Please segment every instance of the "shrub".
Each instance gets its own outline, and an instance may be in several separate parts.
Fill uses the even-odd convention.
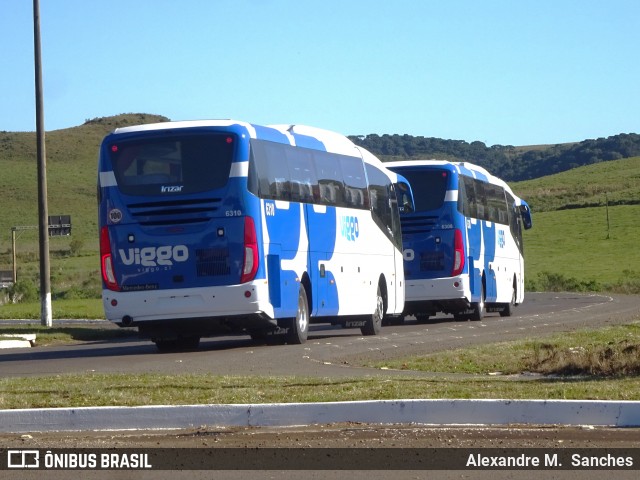
[[[37,301],[39,298],[39,290],[33,282],[26,280],[18,280],[17,282],[7,289],[10,303],[31,302]]]

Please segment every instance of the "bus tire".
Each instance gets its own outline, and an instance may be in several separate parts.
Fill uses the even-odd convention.
[[[479,302],[475,302],[471,304],[471,309],[472,311],[469,317],[471,321],[480,321],[484,318],[485,306],[485,280],[483,276],[480,300]]]
[[[290,344],[302,344],[307,341],[310,319],[307,293],[304,284],[301,282],[299,291],[297,312],[296,313],[296,317],[290,320],[289,328],[286,337],[286,342]]]
[[[421,314],[415,314],[415,317],[418,324],[424,324],[429,322],[429,318],[430,318],[429,314],[419,313]]]
[[[510,317],[513,313],[513,307],[515,306],[517,297],[517,293],[515,284],[513,285],[512,294],[512,298],[510,303],[508,303],[504,304],[504,308],[500,311],[500,316],[503,317]]]
[[[376,299],[376,307],[372,315],[367,317],[365,324],[361,329],[362,334],[367,336],[376,335],[380,333],[382,325],[382,321],[384,316],[384,301],[381,290],[380,286],[379,284],[377,288]]]

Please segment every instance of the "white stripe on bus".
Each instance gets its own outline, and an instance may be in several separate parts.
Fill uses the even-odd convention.
[[[112,187],[117,185],[116,179],[115,175],[113,171],[108,171],[106,172],[100,172],[99,174],[99,178],[100,186],[103,187]]]
[[[248,177],[248,171],[249,161],[244,161],[242,162],[235,162],[231,164],[231,167],[229,177]]]
[[[445,201],[450,202],[457,202],[458,200],[458,190],[447,190],[445,196]]]

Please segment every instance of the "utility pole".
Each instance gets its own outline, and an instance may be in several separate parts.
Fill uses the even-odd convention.
[[[52,309],[51,302],[48,219],[46,164],[43,94],[40,26],[40,15],[39,0],[33,0],[34,32],[35,80],[36,110],[37,158],[38,188],[39,230],[40,289],[41,309],[41,325],[52,327]]]
[[[606,211],[607,231],[607,235],[606,239],[609,240],[610,238],[610,228],[609,211],[608,192],[605,192],[605,201]]]

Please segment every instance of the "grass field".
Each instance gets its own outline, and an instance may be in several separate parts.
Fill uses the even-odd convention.
[[[532,206],[534,227],[525,233],[525,268],[528,290],[604,290],[622,293],[640,293],[640,252],[636,247],[640,232],[640,156],[582,167],[554,175],[512,184],[512,189]]]
[[[640,205],[623,205],[608,208],[610,228],[607,228],[607,215],[605,207],[597,207],[533,213],[534,225],[532,229],[525,232],[525,269],[528,289],[549,290],[544,283],[551,277],[568,280],[559,286],[572,290],[601,290],[618,291],[622,293],[640,293],[640,250],[637,243],[640,238]],[[576,288],[571,288],[571,278]]]
[[[577,168],[557,174],[527,181],[511,183],[512,187],[517,194],[528,201],[534,213],[558,210],[580,208],[592,206],[604,206],[608,200],[609,205],[630,204],[640,204],[640,157],[634,157],[615,161],[605,162]]]

